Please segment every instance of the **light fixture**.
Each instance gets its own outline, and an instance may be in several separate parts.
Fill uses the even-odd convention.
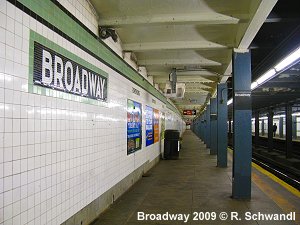
[[[266,116],[262,117],[258,117],[260,118],[258,119],[265,120],[269,118]]]
[[[283,114],[277,114],[279,115],[274,115],[273,118],[284,118],[286,116]]]
[[[296,61],[296,60],[300,59],[300,47],[298,47],[298,48],[286,57],[273,68],[272,68],[265,73],[261,76],[255,81],[251,83],[251,90],[253,90],[263,83],[272,78],[279,72],[283,72],[281,71],[286,68]],[[227,101],[227,105],[229,105],[233,103],[233,99],[232,98]],[[293,115],[300,116],[300,112],[298,113],[291,114]]]
[[[227,105],[229,105],[233,103],[233,99],[232,98],[227,101]]]
[[[273,68],[269,70],[265,73],[259,78],[258,78],[256,82],[259,84],[261,84],[273,77],[276,73],[275,68],[274,70]]]
[[[255,89],[258,85],[259,84],[255,81],[256,82],[251,83],[251,90]]]
[[[100,27],[100,25],[98,29],[99,31],[99,37],[102,39],[106,39],[110,37],[112,38],[114,42],[117,42],[118,41],[118,37],[115,30],[111,28],[105,27]]]
[[[281,72],[285,69],[290,66],[298,60],[300,59],[300,47],[297,48],[297,49],[287,56],[282,60],[275,66],[261,76],[254,82],[251,85],[251,90],[253,90],[266,81],[270,79],[280,72]]]
[[[300,48],[299,48],[293,52],[286,57],[274,67],[277,72],[278,72],[284,69],[289,66],[293,63],[300,58]]]

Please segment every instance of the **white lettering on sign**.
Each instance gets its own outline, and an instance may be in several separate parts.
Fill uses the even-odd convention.
[[[240,96],[238,97],[243,96],[249,97],[252,95],[249,93],[235,93],[235,96]]]
[[[36,42],[34,44],[34,71],[33,78],[34,84],[75,94],[90,98],[96,99],[107,100],[107,78],[98,74],[71,60],[62,55],[59,54],[50,49],[47,48]]]

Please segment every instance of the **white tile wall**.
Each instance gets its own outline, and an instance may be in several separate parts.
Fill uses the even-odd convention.
[[[159,153],[159,142],[146,148],[144,142],[142,150],[127,156],[127,138],[126,115],[127,97],[143,104],[143,109],[146,104],[167,113],[166,128],[179,128],[181,124],[180,118],[168,109],[162,107],[163,103],[156,99],[157,104],[152,104],[152,96],[80,49],[62,38],[6,1],[0,1],[0,224],[60,224],[106,191],[145,162],[153,160]],[[33,94],[28,92],[29,50],[29,35],[30,29],[34,30],[50,40],[64,46],[68,50],[74,52],[80,57],[87,60],[108,73],[109,77],[108,103],[106,107],[102,107],[56,98]],[[97,20],[86,1],[82,0],[59,1],[80,19],[87,26],[95,32],[97,27]],[[132,87],[141,91],[141,97],[132,93]],[[145,126],[143,126],[143,139],[145,136]],[[145,124],[145,115],[142,120]]]

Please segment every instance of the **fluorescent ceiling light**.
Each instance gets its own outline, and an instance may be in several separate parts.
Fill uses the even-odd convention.
[[[300,58],[300,48],[299,48],[292,53],[286,57],[279,63],[274,67],[277,72],[278,72],[289,66],[298,59]]]
[[[282,114],[283,115],[276,115],[272,117],[274,118],[284,118],[286,116]]]
[[[291,115],[293,116],[300,116],[300,112],[296,112]]]
[[[271,69],[265,73],[258,79],[257,78],[257,83],[260,84],[261,84],[269,79],[276,74],[276,73],[275,69]]]
[[[233,99],[232,98],[227,101],[227,105],[229,105],[233,103]]]
[[[263,119],[264,120],[268,119],[268,117],[264,116],[266,117],[259,117],[259,119]]]
[[[251,90],[255,89],[258,85],[258,83],[256,81],[252,83],[251,86]]]

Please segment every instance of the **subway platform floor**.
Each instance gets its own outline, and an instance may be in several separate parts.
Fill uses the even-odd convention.
[[[179,160],[163,160],[151,170],[127,192],[122,196],[109,208],[94,221],[91,225],[116,225],[173,224],[267,224],[300,224],[300,205],[299,190],[293,193],[285,188],[275,179],[265,174],[263,170],[256,166],[252,167],[252,200],[236,200],[231,198],[232,180],[232,154],[228,152],[228,168],[216,168],[216,156],[210,155],[208,150],[200,139],[195,134],[188,130],[183,134],[183,142]],[[280,214],[287,214],[291,212],[295,212],[296,221],[259,220],[256,216],[263,217],[257,213],[273,216],[274,220]],[[148,220],[137,220],[139,215],[141,219],[146,217],[148,213]],[[225,218],[228,214],[227,220],[221,220],[220,217]],[[254,216],[252,220],[245,220],[251,216]],[[175,221],[173,216],[177,216]]]

